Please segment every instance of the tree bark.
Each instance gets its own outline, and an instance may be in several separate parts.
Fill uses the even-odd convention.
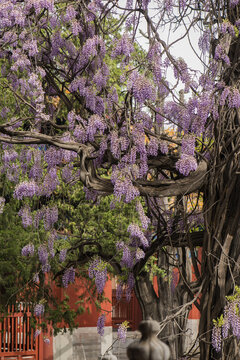
[[[229,172],[229,168],[236,168],[233,163],[229,166],[225,166],[225,171],[222,171],[222,177],[219,170],[215,173],[217,181],[213,185],[213,179],[209,179],[214,191],[211,193],[208,188],[206,192],[205,219],[205,225],[206,229],[203,243],[202,274],[202,278],[204,282],[201,300],[200,339],[200,344],[201,360],[212,359],[218,359],[219,357],[212,348],[211,343],[211,331],[213,323],[212,320],[220,316],[223,312],[224,306],[226,301],[225,296],[232,294],[235,286],[240,284],[239,268],[240,264],[240,219],[239,215],[240,205],[240,176],[233,171]],[[239,353],[236,358],[233,345],[224,348],[224,359],[239,359]]]
[[[186,332],[186,326],[189,309],[188,309],[182,314],[173,319],[167,320],[164,325],[163,321],[175,313],[177,309],[189,300],[189,296],[186,291],[183,290],[181,279],[174,291],[174,293],[170,285],[169,276],[172,270],[167,263],[167,255],[161,250],[159,257],[159,266],[168,271],[166,277],[158,276],[158,295],[155,291],[152,281],[150,280],[149,273],[143,272],[140,274],[135,286],[135,292],[141,307],[143,315],[143,319],[151,318],[161,323],[161,327],[162,329],[158,338],[167,343],[171,351],[171,359],[177,359],[184,354],[184,347]]]

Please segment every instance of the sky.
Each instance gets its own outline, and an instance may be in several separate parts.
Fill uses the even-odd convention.
[[[189,35],[178,41],[170,48],[170,52],[176,59],[183,58],[187,64],[190,69],[195,70],[189,74],[191,74],[191,78],[198,83],[198,80],[204,69],[204,65],[198,57],[202,54],[198,46],[199,37],[201,36],[200,32],[192,27],[188,34]],[[176,40],[182,37],[186,32],[184,25],[177,26],[179,27],[174,32],[174,27],[172,23],[163,29],[158,32],[160,37],[166,44],[170,44]],[[143,48],[148,51],[149,47],[148,40],[140,33],[146,34],[147,32],[146,21],[142,15],[140,20],[139,29],[137,33],[136,39]],[[158,22],[159,12],[159,6],[156,1],[164,1],[162,0],[151,0],[148,9],[148,13],[151,18],[153,18],[154,22]],[[173,69],[168,68],[166,75],[166,80],[170,83],[170,88],[176,84],[176,80],[174,77]],[[180,81],[174,91],[174,95],[178,95],[180,90],[184,90],[185,85]],[[125,8],[127,0],[118,0],[118,5],[123,8]],[[191,92],[187,93],[189,94],[185,94],[185,100],[192,96]],[[191,22],[191,18],[190,16],[184,20]],[[197,57],[192,48],[193,47],[198,55]],[[190,45],[189,40],[190,39],[192,46]]]
[[[192,49],[186,36],[185,38],[174,44],[171,48],[171,52],[173,56],[177,58],[181,57],[185,60],[189,67],[196,70],[203,71],[203,65],[196,55]],[[167,43],[171,43],[183,35],[186,31],[183,25],[179,27],[175,32],[172,25],[172,28],[170,32],[170,26],[165,28],[166,29],[159,34],[163,40]],[[200,51],[198,47],[198,42],[200,35],[199,31],[195,31],[192,27],[189,33],[189,37],[193,46],[200,56]],[[154,21],[156,21],[158,16],[157,9],[157,3],[155,0],[151,0],[148,12],[150,17],[154,18]],[[147,50],[148,46],[147,41],[138,31],[137,39],[141,46]],[[142,20],[140,22],[140,28],[143,33],[146,33],[146,23],[142,16]],[[124,8],[126,5],[126,0],[119,0],[118,5]],[[168,74],[172,77],[173,75]]]

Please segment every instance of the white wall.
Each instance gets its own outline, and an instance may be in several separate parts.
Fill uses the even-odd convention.
[[[69,331],[63,334],[58,334],[53,340],[53,360],[96,360],[99,356],[104,354],[107,349],[111,346],[112,342],[112,327],[108,326],[104,328],[104,335],[102,338],[97,332],[97,327],[88,327],[75,329],[71,335]]]

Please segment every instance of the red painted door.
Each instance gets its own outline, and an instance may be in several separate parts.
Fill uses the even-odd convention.
[[[29,306],[25,306],[22,304],[16,304],[18,305],[8,307],[8,314],[0,319],[0,360],[41,360],[39,357],[39,338],[34,339],[34,329],[30,325],[30,321],[31,313],[29,310]]]
[[[129,323],[129,327],[132,331],[137,329],[139,324],[142,319],[142,314],[140,306],[136,297],[134,293],[132,293],[131,299],[128,303],[125,296],[122,297],[121,301],[118,302],[116,298],[116,291],[114,288],[112,291],[112,324],[113,328],[118,328],[118,327],[122,322],[127,320]]]

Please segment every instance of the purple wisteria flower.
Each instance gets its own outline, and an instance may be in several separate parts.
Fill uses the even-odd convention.
[[[83,77],[76,77],[71,83],[69,87],[69,91],[72,92],[80,91],[79,92],[79,93],[81,96],[85,96],[86,90],[86,79]],[[73,113],[72,111],[70,114]]]
[[[118,200],[120,201],[123,195],[124,197],[125,195],[124,201],[127,203],[131,202],[133,199],[140,195],[138,188],[133,185],[131,179],[128,177],[124,177],[126,178],[118,178],[114,183],[114,193]]]
[[[54,166],[54,168],[51,168],[44,178],[41,188],[41,195],[44,195],[48,197],[54,192],[59,184],[58,173],[57,175],[57,170]]]
[[[179,4],[180,10],[184,10],[186,8],[187,4],[187,0],[179,0]]]
[[[49,263],[45,263],[47,264],[42,265],[41,270],[42,268],[42,271],[44,274],[50,272],[51,268],[51,265]]]
[[[226,64],[230,66],[230,62],[229,58],[225,52],[224,48],[219,44],[216,46],[214,58],[216,60],[221,60],[225,62]]]
[[[32,225],[33,221],[30,207],[28,206],[30,205],[26,205],[20,209],[18,213],[18,214],[22,219],[22,223],[24,228],[25,228]]]
[[[132,268],[134,264],[134,260],[133,255],[130,249],[127,245],[124,245],[122,249],[123,251],[123,253],[121,261],[121,265],[126,267],[130,269]]]
[[[238,311],[239,313],[239,305],[237,301],[238,300],[236,300],[229,302],[227,305],[226,314],[223,315],[227,315],[226,318],[228,325],[232,330],[232,334],[237,337],[238,342],[240,338],[240,317]],[[224,320],[225,322],[225,318],[224,316]]]
[[[158,155],[158,151],[159,143],[157,139],[157,138],[150,136],[150,140],[148,144],[148,154],[152,156],[156,156]]]
[[[233,323],[232,324],[232,332],[234,336],[236,336],[238,342],[240,338],[240,319],[239,315],[235,314]]]
[[[54,11],[54,0],[37,0],[39,1],[33,0],[27,0],[25,6],[26,6],[25,10],[29,10],[33,7],[34,7],[37,14],[39,14],[42,9],[47,9],[52,12]]]
[[[167,13],[171,13],[173,9],[173,0],[164,0],[163,3],[164,9]]]
[[[28,55],[30,56],[34,56],[37,55],[38,51],[37,40],[28,40],[25,42],[24,43],[22,48],[24,48],[22,49],[28,51]]]
[[[134,287],[135,283],[135,281],[133,273],[129,273],[127,282],[126,291],[126,299],[129,303],[131,299],[131,297],[132,291]]]
[[[184,59],[180,58],[176,61],[176,65],[173,70],[174,70],[174,75],[176,79],[180,78],[180,79],[185,85],[185,92],[188,92],[191,81],[192,83],[191,77],[189,73],[188,67]]]
[[[66,269],[64,273],[62,278],[62,282],[64,287],[67,288],[69,283],[74,283],[75,279],[75,269],[73,267],[69,267],[71,268]]]
[[[127,331],[127,326],[126,322],[123,322],[118,328],[118,338],[121,342],[125,342],[126,341]]]
[[[230,108],[239,108],[240,106],[240,94],[237,88],[233,88],[231,92],[228,97],[228,104]]]
[[[85,199],[88,201],[94,202],[96,201],[98,196],[98,192],[96,190],[92,189],[88,189],[88,188],[84,186],[83,189],[85,193]]]
[[[222,342],[221,331],[221,327],[215,325],[212,330],[212,345],[215,350],[217,351],[215,352],[220,352],[221,350]]]
[[[70,183],[73,179],[74,178],[73,175],[73,169],[72,165],[67,165],[63,167],[61,175],[62,176],[62,180],[66,183]]]
[[[197,167],[197,162],[195,158],[193,156],[182,154],[180,159],[178,160],[176,164],[176,168],[179,172],[185,176],[188,176],[191,171],[196,171]]]
[[[88,38],[82,48],[81,54],[79,58],[79,68],[83,68],[88,62],[90,58],[96,56],[98,53],[100,57],[105,55],[105,45],[102,39],[99,37],[95,35],[95,36]]]
[[[239,4],[239,0],[230,0],[230,6],[233,7],[237,6]]]
[[[203,226],[204,222],[203,214],[201,213],[194,213],[196,214],[189,215],[187,219],[187,223],[188,223],[190,227],[194,227]]]
[[[68,113],[67,117],[69,124],[69,130],[72,131],[74,130],[75,126],[76,115],[74,111],[72,111]]]
[[[41,330],[39,329],[37,329],[34,334],[34,339],[35,339],[41,334]]]
[[[112,154],[116,159],[119,159],[121,154],[121,147],[120,149],[121,142],[120,137],[119,139],[117,131],[113,131],[111,134],[110,139],[111,146],[110,147]]]
[[[72,5],[68,5],[70,6],[67,6],[65,17],[66,22],[67,21],[71,21],[71,20],[76,18],[77,13],[75,9]]]
[[[5,164],[13,162],[17,160],[18,158],[18,153],[12,149],[10,150],[4,150],[3,154],[2,159]]]
[[[118,250],[122,250],[124,248],[125,244],[123,241],[118,241],[116,244],[116,249]]]
[[[44,314],[45,308],[43,304],[39,303],[40,304],[36,304],[34,308],[34,314],[35,316],[40,317]]]
[[[103,336],[104,334],[104,329],[106,317],[105,314],[103,314],[99,316],[97,323],[97,331],[100,336]]]
[[[230,87],[225,87],[222,92],[221,95],[219,103],[221,106],[225,105],[226,100],[229,96],[231,93]]]
[[[88,127],[87,127],[86,131],[89,141],[94,141],[95,134],[98,132],[101,134],[103,134],[107,126],[103,118],[98,115],[92,115],[89,119]]]
[[[136,119],[138,124],[133,127],[135,129],[139,129],[137,130],[144,134],[144,128],[146,128],[150,130],[153,126],[153,122],[152,118],[149,114],[144,111],[137,111],[135,115],[135,119]],[[140,140],[139,138],[138,141]],[[145,137],[143,138],[145,139]],[[145,140],[144,141],[145,144]]]
[[[79,124],[81,125],[76,125],[73,132],[73,135],[76,139],[78,141],[81,143],[83,143],[87,142],[87,138],[88,139],[86,130],[83,126],[83,125]]]
[[[90,262],[88,270],[88,274],[90,279],[93,279],[95,275],[95,269],[97,269],[99,261],[99,259],[98,258],[94,259],[94,260]]]
[[[116,42],[112,52],[112,57],[114,58],[118,56],[122,56],[123,55],[127,57],[134,51],[134,47],[132,41],[126,33]]]
[[[168,143],[165,141],[160,141],[160,150],[162,154],[167,154],[168,152]]]
[[[146,100],[150,100],[154,101],[156,98],[156,92],[150,80],[145,77],[146,76],[140,75],[137,71],[133,71],[130,76],[129,78],[128,85],[128,90],[132,90],[134,98],[141,104],[143,104]]]
[[[121,300],[123,292],[123,285],[121,282],[117,284],[116,293],[116,298],[118,302]]]
[[[29,174],[29,178],[32,179],[37,182],[38,181],[42,178],[43,172],[42,164],[41,163],[41,159],[40,161],[36,160],[35,161],[35,162],[31,168]]]
[[[182,153],[187,155],[194,156],[195,148],[195,136],[187,136],[182,139],[182,150],[181,148]]]
[[[33,256],[34,254],[34,245],[32,244],[28,244],[23,247],[21,252],[22,256]]]
[[[240,27],[240,19],[238,19],[235,24],[235,25],[238,29],[239,31]]]
[[[38,228],[39,227],[39,223],[42,218],[43,218],[44,212],[41,208],[40,210],[37,210],[35,214],[33,224],[35,228]]]
[[[63,153],[62,149],[57,149],[52,146],[45,151],[44,155],[44,159],[48,165],[49,168],[55,167],[56,165],[61,164],[61,163],[63,159]]]
[[[210,32],[208,31],[204,31],[200,38],[199,39],[198,44],[199,48],[202,52],[204,54],[208,52],[210,48]]]
[[[225,21],[221,24],[220,31],[224,34],[228,33],[234,37],[236,36],[235,30],[233,25],[228,21]]]
[[[141,223],[142,226],[144,230],[148,230],[147,229],[151,221],[150,220],[145,214],[143,207],[140,201],[138,201],[136,205],[136,209],[138,213]]]
[[[135,254],[135,258],[137,262],[144,258],[145,256],[145,254],[143,250],[139,248],[138,247]]]
[[[38,249],[38,254],[39,260],[43,266],[44,265],[47,264],[48,260],[48,254],[47,247],[44,245],[40,245]]]
[[[105,64],[103,64],[101,68],[95,74],[93,78],[93,82],[96,86],[97,90],[100,91],[104,88],[106,87],[110,72],[108,66]]]
[[[67,249],[62,249],[60,252],[59,256],[59,260],[61,263],[65,261],[67,252]]]
[[[89,276],[91,279],[95,278],[95,284],[97,288],[97,290],[100,294],[103,292],[107,279],[107,270],[106,263],[101,260],[102,259],[96,258],[90,263],[88,271],[89,272]]]
[[[0,113],[0,115],[2,118],[6,118],[8,113],[9,113],[10,109],[7,107],[3,107]]]
[[[147,248],[149,245],[149,243],[147,239],[140,228],[139,225],[135,224],[130,224],[128,227],[127,231],[130,233],[131,238],[137,238],[140,242],[141,245],[145,248]]]
[[[107,279],[107,268],[105,267],[104,269],[96,271],[95,274],[95,284],[97,288],[98,293],[102,294],[101,293],[103,292]]]
[[[16,198],[19,200],[21,200],[25,197],[33,197],[34,195],[38,195],[39,191],[39,188],[37,184],[34,180],[30,180],[32,181],[24,181],[20,183],[15,187],[14,196]]]
[[[55,256],[54,245],[54,243],[57,238],[57,234],[56,230],[52,230],[49,235],[48,240],[48,246],[49,252],[52,258]]]
[[[24,54],[19,51],[13,51],[12,59],[15,60],[13,63],[12,67],[11,65],[11,70],[14,71],[22,70],[26,69],[28,70],[31,64],[30,60],[28,59],[27,55]]]
[[[52,206],[54,207],[46,207],[44,210],[44,226],[45,230],[50,230],[53,226],[58,220],[58,210],[57,206]]]
[[[151,1],[152,0],[142,0],[142,6],[144,10],[147,10],[148,6]]]

